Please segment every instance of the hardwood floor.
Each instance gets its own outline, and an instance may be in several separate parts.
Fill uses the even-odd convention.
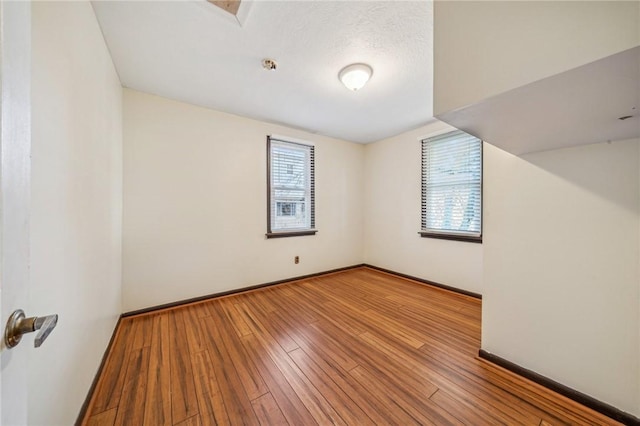
[[[474,425],[554,425],[571,424],[592,425],[617,424],[613,420],[478,358],[481,301],[366,268],[361,268],[276,286],[122,320],[83,425],[183,425],[244,424],[303,425],[326,424],[357,425],[377,424]]]

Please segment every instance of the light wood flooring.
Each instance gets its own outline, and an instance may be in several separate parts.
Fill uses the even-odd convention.
[[[202,425],[225,424],[301,425],[330,424],[353,425],[450,425],[505,425],[618,424],[610,419],[477,357],[480,341],[481,301],[363,267],[343,272],[262,289],[122,320],[83,424],[90,425]]]

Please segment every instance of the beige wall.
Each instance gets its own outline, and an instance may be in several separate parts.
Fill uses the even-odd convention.
[[[35,315],[59,313],[59,324],[41,348],[30,351],[28,424],[73,424],[100,363],[121,309],[121,239],[122,89],[89,2],[37,2],[33,5],[32,40],[32,162],[31,271],[30,304]]]
[[[436,1],[434,5],[434,116],[469,105],[506,91],[585,64],[636,46],[640,43],[640,2],[629,1]]]
[[[130,90],[124,90],[124,212],[123,235],[123,304],[126,311],[361,263],[362,259],[362,238],[363,146],[202,108]],[[276,134],[315,142],[316,174],[316,219],[317,235],[266,240],[266,138],[267,134]],[[300,255],[300,264],[294,265],[293,258]]]
[[[550,151],[517,157],[490,146],[485,148],[483,322],[482,347],[486,350],[635,415],[640,415],[640,386],[639,245],[640,192],[639,179],[639,139]]]
[[[421,193],[421,139],[451,128],[444,123],[437,121],[424,127],[372,144],[366,145],[365,152],[364,251],[364,261],[370,264],[477,293],[482,293],[482,244],[420,237]]]

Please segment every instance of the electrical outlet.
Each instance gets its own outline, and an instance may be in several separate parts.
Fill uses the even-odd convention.
[[[294,258],[294,262],[295,264],[299,264],[299,256],[295,256]]]

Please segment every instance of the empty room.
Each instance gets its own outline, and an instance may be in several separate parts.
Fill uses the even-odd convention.
[[[0,309],[3,337],[0,347],[0,425],[8,425],[458,425],[640,425],[640,1],[326,1],[320,0],[0,1]]]

